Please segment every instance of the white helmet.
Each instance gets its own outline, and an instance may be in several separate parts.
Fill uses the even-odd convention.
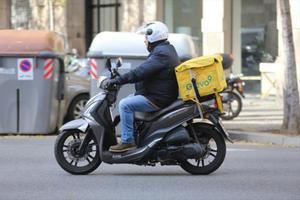
[[[158,21],[153,21],[155,22],[149,23],[143,26],[138,29],[137,33],[141,34],[145,34],[146,36],[147,41],[151,43],[156,42],[162,40],[164,40],[168,38],[168,30],[167,26],[163,23]]]

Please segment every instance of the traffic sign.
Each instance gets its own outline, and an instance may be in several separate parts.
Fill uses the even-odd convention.
[[[33,80],[34,77],[33,72],[33,59],[31,58],[19,58],[18,61],[18,80]]]

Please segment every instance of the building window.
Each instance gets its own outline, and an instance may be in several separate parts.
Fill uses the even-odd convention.
[[[276,56],[278,51],[278,35],[276,25],[276,0],[242,0],[241,21],[242,26],[241,29],[242,56],[242,73],[247,76],[260,76],[259,63],[264,62],[274,62]]]
[[[165,10],[165,14],[164,19],[170,30],[170,32],[179,33],[184,33],[192,36],[194,41],[195,41],[199,50],[198,54],[201,54],[202,50],[202,36],[201,29],[202,7],[202,1],[198,0],[188,0],[190,1],[182,0],[165,0],[165,4],[164,6]]]
[[[89,0],[86,4],[86,14],[87,30],[86,35],[87,33],[87,46],[89,46],[92,40],[99,32],[104,31],[119,31],[119,24],[120,18],[119,16],[121,4],[120,5],[119,0]]]

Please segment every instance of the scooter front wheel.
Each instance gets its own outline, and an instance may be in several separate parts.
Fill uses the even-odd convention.
[[[80,154],[78,150],[86,134],[80,132],[75,130],[70,130],[68,131],[64,131],[57,137],[54,150],[55,152],[55,157],[59,165],[66,171],[72,174],[77,175],[81,175],[88,174],[95,170],[101,163],[99,155],[99,147],[96,140],[95,135],[91,134],[83,153]]]

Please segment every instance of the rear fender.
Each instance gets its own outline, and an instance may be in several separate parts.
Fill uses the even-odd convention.
[[[205,119],[204,120],[198,119],[193,119],[193,123],[197,123],[202,125],[201,126],[213,128],[213,129],[217,130],[218,133],[223,136],[223,138],[227,140],[232,143],[233,143],[233,142],[226,131],[221,121],[218,121],[218,120],[214,118],[215,121],[213,122],[209,120]]]

